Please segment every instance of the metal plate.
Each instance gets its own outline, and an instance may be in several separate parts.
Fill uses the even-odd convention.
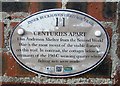
[[[52,9],[50,10],[46,10],[39,12],[36,13],[28,17],[21,22],[17,25],[12,33],[10,41],[10,47],[13,55],[17,62],[25,68],[38,74],[41,74],[46,76],[57,77],[67,77],[82,74],[92,69],[102,62],[108,52],[109,46],[109,38],[106,31],[105,30],[101,24],[94,18],[84,13],[78,11],[67,9]]]

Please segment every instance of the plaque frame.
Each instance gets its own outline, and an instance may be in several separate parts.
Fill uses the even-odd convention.
[[[31,15],[24,19],[14,27],[13,31],[10,37],[10,49],[12,54],[14,58],[20,65],[26,69],[39,75],[42,75],[50,77],[68,77],[75,76],[86,73],[87,72],[93,69],[97,66],[104,60],[108,53],[110,46],[110,38],[107,32],[100,22],[98,20],[91,16],[85,13],[79,11],[68,9],[47,9],[49,10],[45,10],[37,12]],[[27,19],[38,14],[41,14],[47,12],[51,12],[52,11],[63,11],[64,12],[65,11],[80,14],[78,15],[82,15],[91,19],[96,22],[96,23],[100,25],[100,28],[101,26],[104,31],[107,37],[107,48],[103,56],[104,57],[100,57],[102,58],[97,62],[95,62],[97,63],[88,68],[82,71],[74,73],[68,74],[59,75],[55,74],[49,74],[34,70],[35,69],[30,68],[21,62],[17,57],[14,52],[12,48],[12,37],[15,30],[19,25],[19,24],[23,22]]]

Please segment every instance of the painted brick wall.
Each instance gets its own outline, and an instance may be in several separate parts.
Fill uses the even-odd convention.
[[[113,61],[114,55],[111,54],[112,50],[116,50],[112,46],[114,41],[118,40],[118,44],[116,45],[117,47],[116,54],[118,58],[117,62],[120,58],[120,48],[119,50],[120,45],[120,41],[119,39],[120,37],[116,39],[113,38],[113,36],[120,33],[120,21],[119,19],[120,15],[117,15],[117,11],[119,11],[120,9],[118,10],[116,9],[120,8],[120,7],[117,2],[68,2],[65,8],[78,10],[86,13],[94,17],[100,21],[101,21],[104,26],[110,37],[111,43],[111,47],[107,56],[103,62],[100,65],[89,72],[85,73],[86,74],[76,76],[74,77],[70,77],[70,79],[87,78],[104,78],[109,79],[114,78],[112,79],[116,81],[114,82],[116,83],[112,82],[117,85],[120,84],[120,67],[119,63],[118,63],[116,68],[115,69],[116,71],[114,76],[112,78],[111,76],[114,71],[112,71],[113,69],[113,64],[115,64]],[[45,9],[60,8],[62,7],[62,4],[59,2],[3,2],[2,4],[3,20],[7,20],[7,23],[2,21],[0,23],[2,28],[0,28],[0,47],[5,48],[7,45],[4,40],[8,38],[9,40],[10,32],[9,30],[8,33],[6,33],[8,36],[6,38],[2,36],[6,34],[5,33],[4,31],[10,28],[13,28],[20,20],[21,19],[25,18],[26,16],[31,14]],[[14,59],[11,54],[11,53],[6,50],[5,50],[1,53],[0,51],[0,53],[2,60],[2,74],[3,76],[14,77],[34,77],[38,75],[28,71],[19,65]],[[3,82],[3,86],[6,85],[11,84],[15,84],[20,85],[24,83],[7,82]],[[36,84],[31,83],[32,86],[36,86],[40,84]],[[52,84],[52,86],[58,86],[58,84]],[[118,25],[117,26],[115,29],[114,25]],[[27,85],[26,86],[30,83],[27,83],[23,85]],[[61,86],[69,86],[64,84],[64,85]],[[44,86],[42,82],[42,86]],[[93,86],[92,84],[89,86]],[[79,86],[81,85],[77,85],[75,86]],[[25,15],[23,14],[24,12],[25,14]],[[48,84],[50,85],[49,82]],[[67,79],[69,79],[68,77]],[[106,86],[108,86],[107,84]]]

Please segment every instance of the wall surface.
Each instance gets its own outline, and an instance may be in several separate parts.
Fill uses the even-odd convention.
[[[61,85],[62,86],[83,86],[85,83],[85,86],[98,86],[96,85],[107,86],[112,85],[119,86],[120,82],[120,35],[119,37],[120,29],[120,3],[118,2],[102,2],[99,0],[100,2],[72,2],[62,3],[58,1],[59,2],[28,2],[1,2],[2,6],[2,9],[0,13],[3,16],[0,16],[0,27],[1,25],[0,32],[0,60],[2,60],[0,64],[2,64],[2,71],[0,71],[1,74],[0,79],[0,83],[1,81],[3,86],[14,85],[21,85],[22,83],[22,86],[26,85],[33,86],[42,85],[42,86],[46,85],[57,86]],[[18,64],[13,57],[9,49],[9,41],[10,35],[14,27],[22,20],[27,16],[31,15],[33,13],[46,9],[51,9],[54,8],[62,8],[73,9],[84,12],[92,16],[100,21],[103,26],[104,26],[110,37],[110,41],[111,43],[109,53],[101,64],[92,70],[84,74],[73,77],[67,78],[52,78],[39,75],[37,75],[25,69]]]

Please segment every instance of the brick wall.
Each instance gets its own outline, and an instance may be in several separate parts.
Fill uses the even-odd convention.
[[[73,77],[67,78],[66,77],[65,80],[71,79],[88,78],[100,78],[109,79],[113,78],[113,84],[115,79],[116,86],[120,83],[120,66],[118,61],[119,61],[120,51],[119,53],[120,42],[119,38],[115,39],[114,38],[113,36],[120,33],[120,21],[118,17],[120,16],[120,15],[117,15],[117,10],[119,7],[117,2],[77,2],[68,2],[65,8],[78,10],[86,13],[94,17],[100,21],[101,21],[109,35],[110,36],[111,46],[108,54],[104,61],[97,67],[92,70],[91,71],[84,74]],[[3,2],[2,5],[3,21],[0,22],[2,28],[0,28],[0,45],[1,43],[0,47],[5,48],[7,45],[4,40],[9,40],[10,33],[9,28],[12,28],[24,18],[29,15],[38,11],[45,10],[43,9],[61,8],[62,6],[63,5],[59,2]],[[12,77],[31,77],[36,77],[37,75],[29,71],[28,71],[19,65],[14,59],[9,51],[5,50],[1,53],[0,54],[2,58],[2,74],[3,76]],[[114,45],[115,45],[114,41],[115,41],[118,40],[117,48],[116,53],[115,55],[111,53],[111,52],[115,50],[115,47],[112,47]],[[19,83],[11,82],[3,82],[3,85],[10,84],[16,84],[20,85]],[[9,35],[7,37],[3,37],[4,33],[5,34]],[[118,62],[118,63],[116,67],[115,62]],[[31,83],[33,84],[30,85],[34,86],[35,84]],[[6,33],[4,32],[8,30],[8,32]],[[117,27],[115,27],[113,26],[117,25]],[[113,58],[117,58],[117,61],[115,59]],[[42,86],[44,85],[41,82]],[[7,23],[5,22],[7,19]],[[54,78],[50,78],[48,79],[52,79]],[[61,86],[65,86],[67,85],[63,85]],[[113,75],[113,77],[110,76]],[[27,82],[26,85],[28,85]],[[53,86],[58,86],[56,85],[55,85]],[[114,56],[116,55],[117,57]],[[116,71],[113,70],[115,69]],[[50,84],[49,82],[48,84]],[[92,86],[91,84],[90,86]],[[11,30],[12,32],[12,29]],[[114,73],[116,74],[113,74]]]

